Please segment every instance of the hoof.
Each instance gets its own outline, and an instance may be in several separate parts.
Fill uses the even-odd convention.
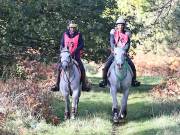
[[[112,117],[113,123],[118,123],[119,121],[118,113],[118,109],[116,108],[114,108],[112,113]]]
[[[70,113],[69,112],[65,112],[64,116],[64,120],[66,120],[70,119]]]
[[[76,117],[75,114],[71,114],[71,120],[75,120]]]
[[[113,122],[114,124],[118,124],[119,123],[119,119],[115,118],[114,117]]]
[[[119,123],[125,123],[126,115],[120,114],[119,115]]]
[[[118,113],[114,113],[113,116],[113,123],[118,123],[119,122]]]
[[[72,106],[71,115],[71,119],[74,120],[76,118],[77,114],[77,110],[73,107]]]
[[[116,112],[113,117],[113,123],[118,123],[119,121],[118,114]]]

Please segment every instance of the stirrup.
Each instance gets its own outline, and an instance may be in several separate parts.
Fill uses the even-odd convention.
[[[104,80],[99,83],[99,87],[105,88],[105,87],[107,84]]]
[[[141,86],[140,85],[141,83],[135,80],[136,81],[132,82],[132,86],[135,87]]]
[[[87,92],[91,90],[91,87],[86,84],[83,84],[82,87],[82,91],[87,91]]]
[[[55,85],[53,85],[50,90],[53,92],[59,91],[59,88]]]

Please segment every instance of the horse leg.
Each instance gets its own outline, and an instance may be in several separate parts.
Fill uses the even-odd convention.
[[[73,99],[72,100],[72,106],[71,115],[71,119],[75,119],[75,118],[77,114],[77,110],[78,112],[77,107],[78,109],[79,95],[79,90],[75,90],[74,92],[73,90],[73,96],[72,94]]]
[[[70,109],[69,105],[70,105],[69,95],[65,96],[65,108],[64,119],[66,120],[70,118]]]
[[[79,91],[77,102],[77,110],[76,108],[77,112],[78,114],[78,108],[79,100],[81,93],[81,91]]]
[[[112,97],[113,106],[112,107],[112,119],[114,123],[118,123],[118,107],[117,94],[117,88],[111,86],[110,90]]]
[[[129,89],[130,88],[126,89],[125,90],[123,93],[123,95],[121,103],[121,109],[119,115],[120,120],[121,119],[124,119],[126,117],[127,113],[127,102],[129,93]]]

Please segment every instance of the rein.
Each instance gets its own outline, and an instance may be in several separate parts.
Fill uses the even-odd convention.
[[[63,78],[64,82],[68,83],[68,87],[70,91],[70,95],[72,95],[71,83],[75,78],[74,65],[72,59],[73,58],[71,58],[70,62],[69,62],[65,60],[62,62],[66,62],[68,65],[69,76],[68,73],[68,72],[62,68],[62,71],[64,71],[65,77],[63,74]],[[70,80],[71,77],[70,74],[73,73],[72,75],[73,75],[72,79]],[[66,75],[67,81],[65,78]],[[71,68],[72,66],[72,70]]]
[[[73,73],[73,79],[72,80],[70,80],[70,72],[69,72],[69,76],[67,75],[67,72],[64,69],[62,69],[64,72],[66,76],[67,79],[67,82],[63,75],[63,78],[66,83],[71,83],[74,80],[75,77],[75,73],[74,72],[72,72]],[[72,63],[72,60],[71,60],[70,65],[68,61],[64,61],[68,63],[68,69],[70,69],[70,67],[72,67],[72,71],[75,68],[73,67],[75,65]],[[70,71],[70,70],[69,71]]]

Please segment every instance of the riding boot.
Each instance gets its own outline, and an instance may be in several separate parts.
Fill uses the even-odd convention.
[[[136,80],[136,69],[134,64],[130,58],[128,56],[127,58],[128,64],[129,64],[133,72],[133,76],[131,85],[134,87],[139,86],[140,86],[140,82]]]
[[[134,87],[140,86],[140,82],[136,80],[136,70],[133,70],[133,76],[131,85]]]
[[[101,76],[103,76],[103,80],[99,83],[99,87],[100,87],[104,88],[107,84],[107,69],[105,69],[105,66],[102,71],[103,71],[103,75]]]
[[[75,56],[75,60],[78,62],[80,70],[81,70],[81,77],[82,87],[82,91],[90,91],[91,87],[90,89],[90,85],[88,85],[88,81],[87,80],[84,66],[81,60],[82,59],[80,59],[76,57]]]
[[[82,91],[90,91],[91,87],[90,89],[90,86],[86,85],[88,84],[85,72],[82,72],[86,70],[84,70],[82,71],[81,72],[81,77],[82,87]]]
[[[58,91],[59,91],[59,89],[60,77],[61,69],[59,67],[57,73],[58,75],[56,80],[56,84],[51,87],[51,91],[55,92]]]
[[[107,84],[107,74],[110,67],[114,59],[113,55],[110,55],[106,63],[104,68],[103,69],[103,76],[102,74],[103,80],[99,83],[99,87],[105,88],[105,87]]]

